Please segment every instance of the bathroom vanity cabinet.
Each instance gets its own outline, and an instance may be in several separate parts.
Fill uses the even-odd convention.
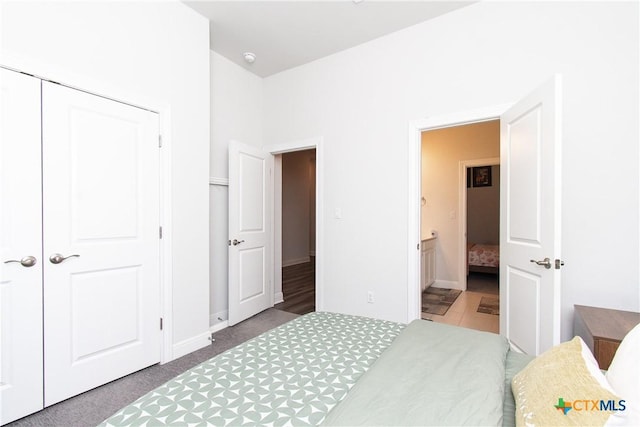
[[[421,245],[421,290],[423,291],[435,282],[436,260],[436,238],[434,237],[428,239],[422,240]]]

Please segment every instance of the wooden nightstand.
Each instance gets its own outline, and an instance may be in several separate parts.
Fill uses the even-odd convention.
[[[594,355],[599,365],[600,369],[608,369],[618,347],[625,335],[636,325],[640,323],[640,313],[586,306],[574,305],[575,309],[574,320],[574,335],[581,337],[589,347]]]

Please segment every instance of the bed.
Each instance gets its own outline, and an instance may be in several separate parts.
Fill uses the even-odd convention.
[[[506,340],[498,335],[418,319],[408,325],[341,314],[317,312],[302,316],[223,353],[183,373],[119,411],[101,424],[105,426],[158,425],[505,425],[514,425],[514,404],[510,386],[511,378],[532,358],[510,351]]]
[[[499,245],[478,244],[474,243],[467,243],[467,274],[470,272],[476,272],[498,274],[499,272]]]

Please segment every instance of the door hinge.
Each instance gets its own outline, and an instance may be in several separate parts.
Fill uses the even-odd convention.
[[[159,148],[163,147],[162,146],[162,136],[160,135],[158,136],[159,142]]]
[[[163,318],[160,318],[160,330],[163,330]]]
[[[159,228],[159,239],[162,239],[163,237],[163,230],[161,225]]]
[[[417,250],[420,250],[420,243],[418,243],[417,246]]]

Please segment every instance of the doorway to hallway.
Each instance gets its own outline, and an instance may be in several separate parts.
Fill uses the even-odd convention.
[[[276,303],[275,308],[298,314],[304,314],[315,311],[316,291],[315,275],[316,197],[316,149],[311,149],[280,154],[278,159],[281,163],[281,229],[282,289],[281,293],[276,292]]]

